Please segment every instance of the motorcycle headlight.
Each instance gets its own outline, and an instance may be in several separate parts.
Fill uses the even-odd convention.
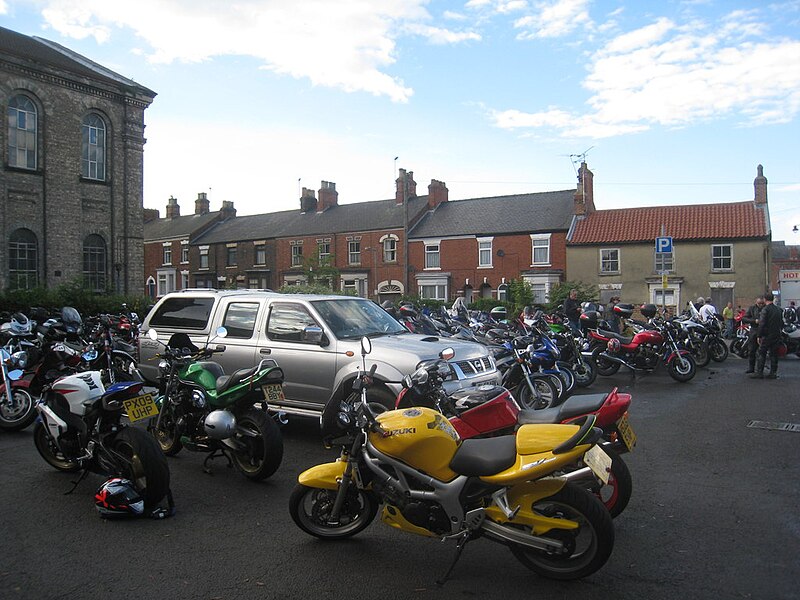
[[[12,360],[18,367],[23,369],[27,367],[28,361],[28,353],[25,351],[19,351],[11,355]]]
[[[191,397],[191,401],[194,406],[198,408],[204,408],[206,405],[206,397],[204,393],[198,390],[193,390]]]

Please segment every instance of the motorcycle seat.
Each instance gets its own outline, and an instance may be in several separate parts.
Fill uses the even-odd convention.
[[[133,356],[136,351],[136,347],[123,341],[118,339],[114,339],[112,348],[115,350],[120,350],[129,354]]]
[[[560,405],[545,409],[535,410],[529,409],[521,410],[516,418],[519,425],[530,424],[549,424],[560,423],[567,419],[598,411],[606,401],[608,394],[603,393],[572,396]]]
[[[604,337],[609,338],[615,338],[619,340],[623,345],[631,343],[633,338],[629,336],[625,336],[621,334],[615,332],[604,330],[598,330],[598,334]]]
[[[216,380],[216,389],[217,393],[222,393],[258,372],[259,366],[257,365],[249,369],[241,369],[236,371],[230,375],[223,375]]]
[[[516,442],[516,435],[508,435],[490,438],[474,438],[463,440],[448,466],[456,473],[472,477],[491,475],[504,471],[514,465],[517,459]]]

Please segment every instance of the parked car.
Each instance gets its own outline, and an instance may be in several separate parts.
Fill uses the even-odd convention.
[[[376,364],[375,384],[370,390],[370,399],[392,408],[405,375],[412,373],[422,361],[436,358],[444,347],[453,347],[456,355],[450,362],[455,377],[447,383],[451,391],[462,387],[499,383],[500,376],[486,347],[473,342],[411,334],[374,302],[362,298],[318,295],[292,295],[263,291],[191,289],[167,294],[154,306],[142,324],[142,333],[153,327],[158,333],[158,342],[145,335],[139,337],[139,368],[146,380],[156,382],[159,368],[153,357],[174,333],[187,333],[196,346],[224,346],[224,352],[213,355],[227,373],[255,365],[263,358],[275,359],[283,370],[285,401],[269,403],[271,409],[297,415],[318,416],[332,394],[349,393],[360,365],[360,339],[365,335],[371,337],[373,350],[369,357],[369,365]],[[228,329],[225,339],[214,340],[214,333],[221,325]]]

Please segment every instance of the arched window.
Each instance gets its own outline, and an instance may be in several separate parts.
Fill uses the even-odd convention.
[[[37,110],[31,99],[23,95],[18,95],[10,99],[8,106],[8,165],[12,167],[35,170],[37,166]]]
[[[83,178],[105,181],[106,163],[106,130],[103,118],[93,113],[86,116],[82,122],[82,137],[81,174]]]
[[[37,240],[35,234],[27,229],[16,229],[9,238],[9,285],[11,289],[30,289],[38,286],[38,257]]]
[[[84,281],[87,288],[96,292],[102,292],[106,291],[106,247],[105,242],[101,236],[92,233],[85,239],[83,247],[83,267]]]

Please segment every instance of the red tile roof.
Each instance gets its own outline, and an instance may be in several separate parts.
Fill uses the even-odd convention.
[[[662,235],[662,224],[664,228],[663,234],[677,240],[723,239],[767,237],[768,233],[767,214],[765,208],[757,207],[753,201],[746,202],[676,206],[642,207],[594,211],[589,217],[578,221],[569,244],[619,243],[651,241]]]

